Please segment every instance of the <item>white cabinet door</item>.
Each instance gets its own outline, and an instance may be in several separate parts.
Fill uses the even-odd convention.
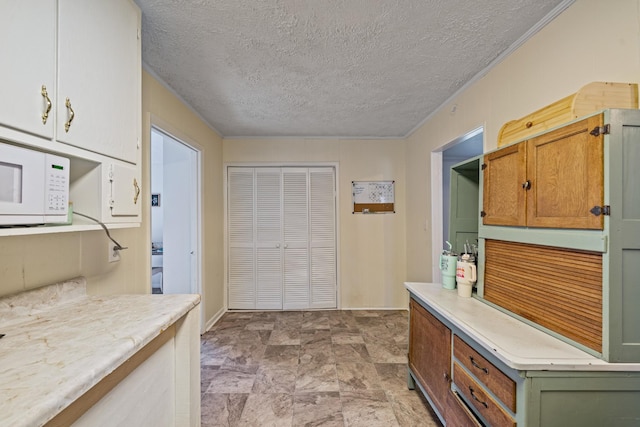
[[[53,103],[55,99],[55,45],[56,41],[55,30],[55,2],[48,0],[14,1],[3,0],[0,3],[0,56],[1,60],[0,73],[0,123],[5,129],[0,128],[0,135],[10,139],[9,130],[14,129],[51,139],[53,135],[53,111],[50,111],[47,120],[42,120],[48,106],[47,97],[42,95],[42,89],[44,85],[49,100]]]
[[[256,309],[282,309],[282,253],[283,249],[281,244],[282,234],[282,187],[281,183],[282,177],[280,168],[257,168],[255,173],[256,181],[256,286],[257,293]]]
[[[309,206],[310,244],[310,261],[311,265],[310,280],[310,299],[309,303],[311,308],[337,308],[336,286],[337,282],[336,242],[335,181],[335,174],[333,168],[311,168],[309,172],[310,188]]]
[[[284,309],[300,309],[309,307],[309,236],[308,203],[308,168],[285,168],[283,172],[283,226],[284,248]]]
[[[228,205],[227,222],[228,244],[228,305],[230,309],[254,309],[256,302],[255,277],[255,232],[254,170],[250,168],[228,168]]]
[[[137,161],[137,155],[140,124],[140,79],[141,73],[139,29],[140,15],[139,9],[129,0],[58,0],[58,64],[57,117],[56,140],[65,143],[132,163]]]
[[[140,198],[141,188],[140,179],[138,175],[138,168],[132,165],[126,164],[110,164],[109,176],[111,185],[109,202],[111,210],[111,216],[116,217],[131,217],[140,215]]]

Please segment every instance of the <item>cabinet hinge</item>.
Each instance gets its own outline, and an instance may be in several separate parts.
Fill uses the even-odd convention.
[[[594,206],[590,211],[593,215],[598,216],[602,215],[609,216],[610,214],[610,208],[609,204],[604,206]]]
[[[597,137],[597,136],[601,135],[610,134],[610,124],[607,124],[603,126],[602,127],[598,126],[593,129],[590,133],[592,135]]]
[[[480,215],[483,219],[486,215],[486,212],[484,210],[480,212]]]
[[[487,168],[487,164],[485,163],[484,162],[481,166],[481,169],[484,170]]]

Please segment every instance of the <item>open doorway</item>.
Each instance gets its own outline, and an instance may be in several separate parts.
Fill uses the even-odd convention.
[[[152,293],[163,294],[174,294],[201,293],[200,272],[201,267],[200,252],[200,198],[199,163],[200,151],[192,146],[155,127],[151,129],[151,237]]]
[[[431,155],[431,197],[432,210],[431,214],[432,230],[432,281],[437,283],[441,281],[440,271],[437,267],[439,263],[439,257],[449,238],[450,188],[451,167],[457,164],[482,154],[483,150],[483,128],[480,127],[434,150]]]

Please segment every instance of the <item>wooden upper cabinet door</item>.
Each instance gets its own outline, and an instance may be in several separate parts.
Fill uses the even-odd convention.
[[[486,155],[484,159],[485,165],[484,169],[483,200],[483,225],[491,225],[526,226],[526,195],[523,186],[526,180],[526,150],[525,143],[521,142],[504,148]]]
[[[532,183],[527,193],[527,226],[534,227],[592,229],[603,229],[603,216],[596,216],[589,211],[594,207],[603,205],[604,196],[603,149],[604,133],[590,134],[594,128],[603,127],[603,115],[597,115],[539,136],[528,141],[527,158],[527,179]]]

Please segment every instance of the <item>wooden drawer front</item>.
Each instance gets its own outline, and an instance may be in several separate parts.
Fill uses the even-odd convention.
[[[454,362],[454,382],[460,391],[466,398],[477,410],[491,426],[498,427],[503,427],[507,426],[512,427],[516,426],[514,419],[495,401],[488,395],[480,385],[471,378],[457,362]]]
[[[501,400],[503,404],[515,413],[516,409],[516,386],[515,382],[482,356],[456,335],[454,338],[454,354],[457,359],[461,363],[471,372],[496,396]]]
[[[450,391],[448,395],[448,410],[446,414],[446,419],[447,425],[451,425],[457,427],[482,427],[481,423],[462,400],[457,392]]]

